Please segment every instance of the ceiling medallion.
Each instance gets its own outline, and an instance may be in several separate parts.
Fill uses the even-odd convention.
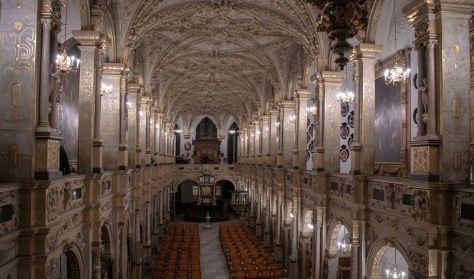
[[[331,49],[336,55],[335,63],[338,65],[341,70],[345,67],[349,60],[344,54],[354,47],[346,40],[356,35],[358,31],[366,27],[368,19],[366,5],[367,0],[305,0],[306,2],[314,4],[322,11],[319,23],[319,31],[324,31],[328,33],[328,37],[332,42]]]

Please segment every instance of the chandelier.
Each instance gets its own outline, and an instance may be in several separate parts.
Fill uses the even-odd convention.
[[[394,67],[390,69],[386,69],[384,72],[385,83],[388,84],[395,84],[403,81],[403,82],[410,77],[410,70],[409,68],[405,69],[402,67],[398,65],[397,61],[396,60]],[[395,15],[394,17],[394,26],[395,30],[394,34],[395,44],[395,50],[397,50],[397,23],[395,20]],[[395,5],[396,1],[393,1],[394,11],[394,15],[396,12],[396,7]],[[398,57],[395,58],[398,59]]]
[[[349,61],[345,54],[353,48],[353,47],[347,40],[355,36],[358,32],[366,27],[368,22],[367,9],[367,0],[303,0],[315,5],[320,11],[320,16],[318,29],[320,31],[328,33],[328,38],[332,41],[330,49],[336,56],[335,63],[340,67],[338,68],[343,69]]]
[[[399,82],[403,82],[404,81],[410,77],[410,69],[404,69],[401,67],[396,63],[395,62],[395,66],[391,69],[386,69],[384,72],[385,83],[388,84],[395,84]]]
[[[338,93],[337,92],[336,98],[339,103],[344,104],[350,103],[353,102],[355,96],[353,92],[351,91],[345,90]]]
[[[389,267],[385,270],[386,278],[389,279],[404,279],[406,275],[407,274],[403,271],[399,271],[398,269],[397,262],[397,251],[395,248],[395,264],[393,265],[390,263],[389,262]]]
[[[344,229],[343,238],[342,242],[337,241],[337,247],[341,252],[345,254],[346,253],[351,249],[351,245],[350,242],[346,241],[346,228],[347,227],[343,226]]]
[[[73,56],[69,56],[64,48],[63,47],[61,52],[57,54],[55,62],[56,63],[57,71],[61,72],[62,73],[67,73],[65,74],[72,72],[74,73],[78,71],[80,63],[80,59],[77,59]],[[64,33],[64,40],[66,40],[67,36],[67,30],[68,10],[67,1],[66,3],[66,12],[65,16]]]
[[[354,101],[355,96],[353,92],[347,89],[348,88],[347,84],[348,76],[347,66],[346,68],[346,76],[344,84],[344,86],[346,89],[338,93],[337,92],[336,98],[339,103],[341,103],[341,105],[350,103]]]
[[[317,113],[317,107],[314,105],[311,106],[307,108],[307,113],[309,114],[316,115]]]
[[[77,59],[73,56],[68,56],[64,48],[61,53],[57,54],[55,62],[56,62],[57,69],[63,73],[77,72],[79,68],[80,63],[80,59]]]
[[[103,95],[110,97],[112,94],[113,87],[112,85],[108,85],[102,84],[101,87],[101,96],[105,96]]]

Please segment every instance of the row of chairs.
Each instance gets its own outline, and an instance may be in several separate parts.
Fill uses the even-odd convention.
[[[160,251],[156,259],[153,274],[154,279],[201,279],[200,260],[200,245],[199,224],[173,224],[170,227],[166,236],[163,241]]]
[[[255,236],[250,230],[247,224],[241,223],[231,223],[229,224],[221,224],[219,228],[219,235],[222,248],[226,257],[231,275],[233,279],[246,279],[269,278],[275,279],[278,278],[285,278],[285,274],[279,265],[275,263],[273,258],[262,244],[257,240]]]

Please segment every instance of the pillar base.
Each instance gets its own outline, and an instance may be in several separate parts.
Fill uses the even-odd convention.
[[[320,172],[324,171],[324,148],[320,146],[318,148],[317,146],[315,150],[313,153],[313,169],[317,171],[318,172]]]
[[[60,170],[60,145],[61,137],[57,134],[53,132],[47,131],[43,132],[38,131],[36,134],[36,147],[35,168],[35,179],[46,180],[57,178],[62,176],[62,172]]]
[[[275,259],[276,262],[280,264],[284,261],[283,260],[282,254],[283,256],[282,244],[278,242],[275,242],[273,246],[274,255]]]
[[[151,245],[146,245],[144,246],[143,247],[143,262],[146,266],[146,264],[151,265],[152,260],[151,259]]]
[[[297,258],[295,257],[290,256],[288,259],[288,267],[289,265],[288,272],[288,278],[291,279],[298,279],[298,272],[299,274]]]
[[[263,238],[264,242],[264,247],[267,247],[265,248],[270,249],[270,232],[266,231],[265,230]]]
[[[103,143],[101,139],[97,139],[93,141],[93,173],[102,173],[103,171]]]
[[[438,164],[439,156],[439,150],[440,140],[431,139],[410,142],[411,155],[410,162],[411,160],[410,166],[411,164],[410,178],[415,180],[430,181],[438,181],[440,176]]]
[[[263,240],[263,227],[262,223],[256,223],[256,233],[257,239],[261,240],[259,241]]]

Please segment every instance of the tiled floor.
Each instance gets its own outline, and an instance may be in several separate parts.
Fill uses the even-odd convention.
[[[200,239],[201,245],[200,249],[201,275],[202,279],[226,279],[230,278],[227,263],[220,244],[218,233],[218,229],[219,223],[211,223],[212,229],[204,229],[204,224],[200,224]]]

